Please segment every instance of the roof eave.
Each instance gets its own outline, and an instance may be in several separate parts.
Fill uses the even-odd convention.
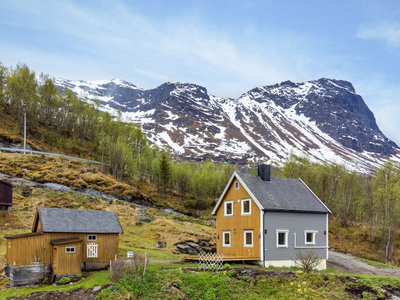
[[[303,213],[320,214],[329,214],[332,212],[328,211],[322,211],[304,210],[286,209],[272,209],[266,208],[262,210],[266,212],[277,212],[294,213]]]
[[[303,183],[303,184],[314,196],[325,208],[329,213],[332,213],[329,209],[319,198],[308,186],[309,185],[307,185],[303,182],[301,178],[298,179]]]
[[[231,177],[224,190],[219,199],[219,200],[213,210],[211,214],[214,215],[215,215],[218,208],[228,189],[232,182],[234,177],[235,177],[235,173],[237,175],[236,171],[235,170]]]
[[[210,214],[215,215],[217,210],[223,199],[234,178],[236,177],[239,181],[241,185],[245,188],[246,191],[259,208],[261,210],[264,208],[249,188],[236,171],[232,174],[232,175],[221,196],[212,213]]]

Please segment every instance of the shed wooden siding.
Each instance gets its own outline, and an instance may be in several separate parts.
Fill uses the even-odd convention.
[[[4,182],[0,181],[0,205],[12,206],[12,195],[13,187],[10,185]]]
[[[7,246],[6,255],[8,263],[12,265],[28,265],[36,260],[42,263],[52,263],[52,246],[49,242],[53,239],[72,237],[78,237],[83,240],[82,245],[81,258],[83,262],[107,262],[114,259],[116,254],[118,257],[118,250],[119,234],[115,233],[102,234],[94,233],[43,233],[29,236],[10,238],[6,238]],[[94,243],[98,244],[98,258],[87,258],[86,247],[87,243],[94,241],[88,241],[88,235],[96,235],[97,239]]]
[[[52,249],[53,257],[53,273],[58,274],[76,274],[81,273],[81,269],[82,257],[80,254],[82,251],[82,241],[73,241],[71,242],[64,242],[59,244],[53,245]],[[65,247],[75,247],[75,253],[67,253]]]
[[[241,199],[250,199],[250,196],[241,184],[239,182],[239,189],[235,190],[234,183],[239,180],[234,179],[229,187],[216,212],[217,232],[218,239],[217,240],[217,252],[222,253],[226,256],[233,256],[250,257],[248,256],[260,257],[260,241],[259,237],[260,231],[260,210],[254,201],[251,198],[251,215],[247,216],[241,216]],[[253,230],[253,247],[244,247],[244,230]],[[224,206],[226,201],[233,201],[233,217],[224,217]],[[222,247],[223,238],[222,235],[222,231],[231,231],[231,247]]]

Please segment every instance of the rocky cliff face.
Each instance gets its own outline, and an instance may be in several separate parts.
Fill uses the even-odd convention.
[[[243,163],[250,159],[256,160],[269,159],[279,162],[283,161],[289,151],[307,154],[312,161],[319,162],[329,160],[344,162],[362,171],[366,171],[379,164],[386,158],[399,155],[400,151],[395,143],[386,138],[377,125],[373,114],[366,105],[361,96],[356,93],[351,83],[345,81],[322,78],[318,80],[301,83],[295,83],[288,81],[273,85],[254,88],[236,99],[216,97],[208,93],[206,88],[194,84],[169,82],[151,90],[143,90],[128,82],[116,79],[102,82],[86,82],[57,79],[56,84],[60,87],[66,86],[78,94],[102,100],[102,109],[115,113],[119,108],[132,122],[140,123],[151,142],[159,144],[166,144],[177,153],[191,159],[201,159],[205,157],[237,161]]]

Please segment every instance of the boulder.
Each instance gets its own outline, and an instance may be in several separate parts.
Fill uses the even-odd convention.
[[[199,251],[194,248],[190,247],[189,245],[183,244],[177,244],[176,246],[178,251],[181,253],[194,255],[198,255],[199,253]]]
[[[166,242],[164,241],[157,241],[157,246],[155,247],[160,248],[165,248],[166,246]]]
[[[141,216],[139,220],[139,221],[144,222],[150,222],[153,220],[149,217],[145,216]]]

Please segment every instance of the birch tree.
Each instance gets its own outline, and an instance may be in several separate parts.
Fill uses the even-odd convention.
[[[395,234],[394,228],[398,223],[400,208],[399,202],[400,198],[400,190],[399,183],[400,177],[399,166],[389,159],[382,167],[378,169],[374,183],[375,188],[374,197],[374,207],[379,213],[382,224],[385,244],[385,263],[389,263],[393,252],[393,243],[395,238],[394,234]]]

